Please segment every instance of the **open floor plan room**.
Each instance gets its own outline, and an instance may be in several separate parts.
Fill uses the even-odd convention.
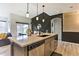
[[[0,3],[0,56],[79,56],[79,3]]]

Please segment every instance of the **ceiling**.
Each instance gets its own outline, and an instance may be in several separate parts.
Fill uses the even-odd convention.
[[[49,15],[51,15],[49,16],[57,14],[62,13],[74,11],[78,11],[79,9],[79,4],[77,3],[38,3],[38,12],[39,14],[43,12],[43,11],[42,5],[45,5],[45,12]],[[1,6],[2,4],[5,8],[8,8],[10,13],[13,13],[21,16],[25,16],[25,14],[27,10],[27,3],[5,3],[3,4],[4,3],[0,4]],[[29,3],[29,7],[30,17],[31,18],[37,15],[37,4],[35,3]],[[6,6],[7,7],[5,7],[5,6]]]

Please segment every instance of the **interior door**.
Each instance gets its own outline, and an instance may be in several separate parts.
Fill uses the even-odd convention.
[[[58,39],[60,42],[62,38],[62,34],[61,27],[62,29],[61,24],[61,18],[55,18],[51,20],[51,32],[58,34]]]

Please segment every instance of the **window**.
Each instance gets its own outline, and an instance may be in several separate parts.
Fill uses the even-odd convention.
[[[27,32],[28,26],[28,24],[22,23],[17,23],[17,35],[19,36],[23,35],[27,35],[26,30]]]
[[[7,23],[6,21],[0,21],[0,33],[6,33],[7,31],[7,25],[6,27]]]

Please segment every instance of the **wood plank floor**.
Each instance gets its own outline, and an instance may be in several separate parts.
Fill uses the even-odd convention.
[[[67,42],[60,42],[59,41],[58,46],[56,50],[54,55],[52,56],[62,56],[60,55],[65,56],[79,56],[79,44]],[[10,56],[10,45],[8,45],[6,46],[0,47],[0,56]]]
[[[62,56],[79,56],[79,44],[67,42],[62,42],[64,41],[60,42],[59,41],[58,46],[55,52],[59,54],[62,54]]]
[[[11,55],[10,52],[10,47],[12,46],[9,45],[4,46],[0,47],[0,56],[10,56]]]

